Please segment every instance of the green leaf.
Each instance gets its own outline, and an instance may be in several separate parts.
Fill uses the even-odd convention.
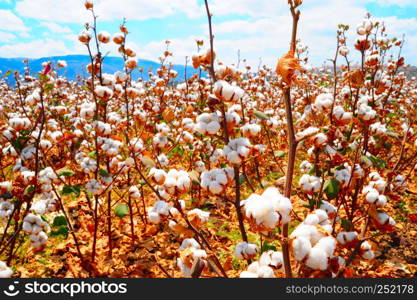
[[[35,189],[33,185],[28,185],[30,186],[27,186],[24,192],[24,195],[30,195],[34,193]]]
[[[145,167],[150,168],[152,168],[156,166],[156,164],[151,158],[147,156],[143,156],[141,159],[141,160]]]
[[[127,205],[125,204],[118,204],[115,208],[115,215],[118,217],[122,218],[128,214],[129,213],[129,209]]]
[[[65,238],[68,237],[69,231],[69,230],[68,226],[64,225],[65,226],[60,226],[56,227],[51,231],[50,235],[53,236],[57,236],[61,235],[65,237]]]
[[[245,176],[243,175],[239,175],[239,183],[240,185],[244,183],[245,181]]]
[[[340,186],[339,188],[340,182],[336,179],[332,179],[328,181],[327,180],[323,188],[327,195],[328,199],[332,199],[336,198],[340,190]]]
[[[11,142],[15,149],[19,150],[20,152],[24,147],[18,138],[17,140],[15,140],[11,141]]]
[[[81,188],[80,186],[72,186],[66,185],[62,188],[61,193],[61,195],[66,195],[75,194],[76,196],[80,196],[80,192]]]
[[[264,113],[260,111],[255,110],[254,113],[254,114],[258,119],[263,120],[268,120],[269,118],[269,116]]]
[[[266,242],[265,242],[262,247],[262,252],[268,251],[270,250],[277,251],[277,248],[275,246],[271,245]]]
[[[384,160],[376,157],[372,155],[368,157],[369,159],[372,163],[372,165],[379,169],[385,169],[387,165],[387,162]]]
[[[52,227],[57,227],[65,225],[67,225],[67,221],[65,217],[66,216],[56,216],[53,221]]]
[[[373,165],[372,161],[366,156],[364,154],[360,159],[362,163],[363,163],[367,166],[369,167]]]
[[[278,150],[274,151],[274,152],[276,156],[281,158],[285,157],[286,153],[286,152],[281,150]]]
[[[102,169],[101,170],[100,168],[99,173],[102,177],[109,177],[110,175],[106,170]]]
[[[341,226],[347,231],[349,231],[351,229],[352,225],[352,224],[348,219],[342,218],[341,221]]]
[[[87,155],[91,158],[94,158],[95,160],[96,156],[96,151],[92,151]]]
[[[54,84],[47,83],[49,84],[45,84],[44,89],[45,92],[48,92],[53,90],[54,86]]]
[[[61,169],[59,170],[58,171],[58,175],[61,176],[69,177],[74,175],[75,173],[74,171],[66,169]]]

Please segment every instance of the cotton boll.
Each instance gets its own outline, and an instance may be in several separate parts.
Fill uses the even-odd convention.
[[[329,218],[325,210],[321,209],[316,209],[314,212],[314,213],[319,219],[319,223],[321,224],[327,220],[329,219]]]
[[[356,232],[339,232],[337,235],[337,241],[342,245],[346,247],[352,247],[356,245],[358,238],[358,233]]]
[[[13,272],[13,270],[7,266],[5,262],[1,261],[0,262],[0,278],[10,278],[12,276]]]
[[[375,255],[372,249],[372,246],[368,243],[370,242],[364,241],[361,245],[360,250],[359,252],[361,256],[365,259],[369,260],[373,259]]]
[[[275,278],[275,275],[273,269],[269,267],[265,266],[260,266],[258,270],[258,277],[261,278]]]
[[[259,259],[259,265],[262,266],[267,266],[275,269],[280,271],[284,271],[284,265],[282,252],[280,252],[269,250],[269,251],[262,253],[261,257]]]
[[[334,206],[330,203],[326,201],[322,201],[322,203],[320,207],[320,209],[324,210],[326,212],[329,219],[334,219],[336,216],[337,210],[335,206]]]
[[[349,48],[346,46],[341,46],[339,49],[339,54],[343,56],[347,56],[349,53]]]
[[[325,271],[328,267],[328,257],[325,251],[319,248],[317,248],[313,247],[310,251],[306,262],[306,265],[312,269],[316,270],[320,270]]]
[[[382,207],[386,205],[387,203],[387,199],[385,195],[379,195],[377,201],[376,200],[375,205],[378,207]]]
[[[300,165],[300,169],[302,173],[306,173],[310,172],[310,171],[313,167],[313,165],[309,162],[305,160],[303,161],[302,161]]]
[[[366,198],[365,196],[366,201],[372,204],[373,204],[377,201],[379,196],[379,192],[375,189],[370,187],[366,187],[363,192],[366,194]]]
[[[327,255],[328,257],[333,256],[333,254],[336,248],[336,241],[333,237],[329,236],[330,237],[325,237],[319,240],[315,246],[313,247],[323,250]]]
[[[301,224],[297,226],[295,230],[292,233],[290,237],[293,238],[303,237],[307,239],[311,242],[312,245],[315,245],[323,236],[323,234],[318,231],[317,227],[314,226],[301,223]]]
[[[328,109],[332,106],[333,102],[333,95],[328,93],[324,93],[326,94],[321,94],[317,96],[315,101],[315,105],[319,110],[320,111]]]
[[[309,239],[303,237],[299,237],[295,239],[294,239],[292,243],[294,258],[298,261],[302,261],[309,253],[312,247]]]
[[[257,273],[247,272],[249,271],[244,271],[240,273],[239,277],[242,278],[258,278],[258,274]]]
[[[274,272],[273,269],[267,266],[262,266],[257,262],[252,262],[248,267],[247,271],[243,271],[240,275],[240,278],[275,278]]]
[[[192,224],[197,227],[203,224],[207,223],[210,213],[208,212],[203,211],[199,209],[192,209],[194,210],[190,210],[187,214]]]
[[[300,179],[299,183],[303,192],[310,194],[319,192],[321,187],[321,178],[315,176],[307,175],[309,174],[304,174]]]
[[[310,214],[305,218],[304,223],[308,225],[314,225],[319,224],[319,217],[317,215],[313,214]]]
[[[195,239],[191,238],[186,238],[188,239],[184,239],[179,249],[177,250],[181,251],[186,250],[184,249],[191,248],[200,249],[201,247]]]
[[[239,158],[239,154],[235,151],[233,151],[227,154],[227,160],[232,164],[238,165],[241,164],[242,161],[240,157]]]
[[[111,37],[109,33],[105,31],[100,31],[98,34],[98,39],[101,43],[106,44],[109,42]]]
[[[239,242],[241,243],[237,244],[234,254],[238,259],[250,259],[256,256],[258,250],[258,246],[254,244],[250,244],[246,242]]]

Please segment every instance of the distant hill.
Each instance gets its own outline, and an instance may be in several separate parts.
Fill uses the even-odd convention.
[[[75,80],[78,75],[87,76],[86,67],[90,62],[89,56],[85,55],[69,55],[65,56],[59,56],[47,57],[36,59],[29,59],[29,65],[32,75],[42,70],[42,63],[48,61],[58,62],[56,61],[61,60],[66,61],[68,65],[67,68],[61,69],[58,73],[60,75],[64,75],[70,80]],[[19,71],[22,75],[25,66],[23,62],[24,58],[0,58],[0,70],[4,74],[8,71]],[[119,70],[123,70],[123,59],[119,57],[105,57],[103,67],[103,72],[112,74]],[[148,70],[152,69],[153,73],[160,67],[159,63],[150,60],[138,59],[138,67],[143,67],[143,75],[144,79],[148,79]],[[177,80],[181,81],[184,79],[185,65],[174,65],[173,69],[178,72]],[[187,78],[199,71],[194,69],[191,67],[187,67]],[[134,71],[133,76],[136,80],[140,75],[139,71]]]

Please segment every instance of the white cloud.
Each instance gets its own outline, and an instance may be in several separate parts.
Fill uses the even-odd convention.
[[[53,22],[41,22],[40,25],[48,28],[51,32],[56,33],[71,33],[72,31],[69,27],[63,26]]]
[[[287,5],[281,6],[274,2],[266,0],[254,1],[242,1],[242,7],[235,0],[218,2],[213,0],[211,7],[217,7],[217,15],[239,13],[248,15],[258,13],[256,6],[261,7],[260,13],[265,16],[257,19],[253,18],[244,20],[238,19],[216,23],[216,13],[213,19],[214,24],[215,46],[218,59],[225,63],[236,63],[238,50],[240,50],[242,58],[246,58],[249,65],[257,67],[260,56],[263,63],[273,67],[280,56],[288,50],[291,30],[291,18]],[[339,23],[351,25],[347,42],[352,45],[356,37],[355,27],[362,19],[366,11],[363,4],[356,0],[334,1],[312,0],[306,5],[301,7],[302,12],[299,27],[299,37],[304,45],[309,47],[310,64],[320,65],[328,59],[334,56],[336,45],[336,30]],[[387,28],[387,33],[401,37],[402,33],[406,33],[407,42],[403,52],[413,63],[417,63],[410,52],[417,47],[417,34],[412,32],[417,26],[417,19],[399,19],[395,17],[384,18]],[[170,50],[175,54],[175,63],[183,63],[184,56],[190,56],[195,50],[195,35],[184,39],[171,39]],[[164,48],[164,41],[153,41],[142,48],[148,58],[156,59]],[[208,30],[206,24],[201,24],[200,28],[208,45]],[[359,58],[354,55],[351,59],[355,61]],[[263,10],[264,4],[271,9]],[[233,5],[238,8],[232,10]],[[275,11],[271,11],[274,6]]]
[[[36,58],[52,56],[59,55],[63,55],[73,53],[71,49],[67,48],[67,47],[63,41],[59,41],[47,38],[47,39],[36,40],[34,41],[0,46],[0,57],[10,58],[13,57],[21,57]]]
[[[415,0],[373,0],[369,2],[373,2],[377,3],[382,6],[386,6],[395,5],[403,7],[406,6],[416,6],[417,4]]]
[[[180,12],[184,13],[189,17],[196,17],[200,16],[202,12],[196,0],[121,0],[117,1],[113,0],[98,0],[93,2],[95,3],[95,10],[100,20],[110,21],[111,20],[119,20],[126,18],[129,20],[144,20],[154,18],[162,18]],[[23,0],[16,3],[16,10],[20,15],[41,20],[55,22],[80,23],[84,23],[91,20],[91,14],[84,7],[84,0],[71,1],[67,0]]]
[[[9,31],[29,31],[29,28],[26,27],[21,19],[10,11],[2,9],[1,11],[0,9],[0,27],[2,30]]]
[[[10,33],[6,32],[0,32],[0,42],[9,42],[14,39],[16,38],[16,36]]]

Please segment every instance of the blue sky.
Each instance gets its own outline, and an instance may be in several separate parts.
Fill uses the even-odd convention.
[[[128,40],[141,58],[156,60],[165,48],[165,40],[171,40],[170,49],[174,54],[173,60],[177,63],[181,63],[196,50],[195,39],[204,39],[207,45],[207,24],[203,0],[94,0],[95,7],[99,16],[99,30],[106,30],[112,34],[116,32],[123,17],[127,17],[127,25],[131,33]],[[83,28],[83,24],[91,20],[83,4],[85,0],[0,0],[0,57],[40,57],[69,54],[86,54],[85,46],[77,42],[77,35]],[[290,31],[290,18],[286,0],[209,0],[214,16],[215,47],[220,60],[226,63],[236,63],[238,49],[248,65],[257,66],[261,58],[264,64],[272,66],[278,57],[287,50]],[[300,28],[300,36],[303,44],[308,46],[312,65],[318,65],[334,55],[336,26],[340,23],[352,25],[349,40],[351,45],[356,37],[354,29],[367,10],[376,18],[383,20],[390,35],[400,37],[405,33],[407,41],[403,52],[408,63],[417,65],[415,50],[417,46],[417,0],[304,0]],[[113,55],[117,55],[116,47],[111,45],[104,49]]]

